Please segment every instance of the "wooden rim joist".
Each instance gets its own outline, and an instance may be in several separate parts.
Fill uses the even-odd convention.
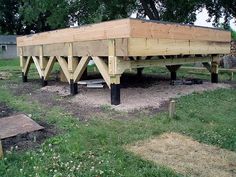
[[[218,77],[218,62],[221,55],[230,53],[230,44],[231,38],[229,32],[220,30],[173,24],[153,22],[133,19],[118,20],[80,27],[54,31],[27,36],[17,37],[18,53],[22,70],[23,82],[27,81],[27,76],[31,63],[34,63],[44,86],[46,85],[55,62],[58,62],[70,86],[71,94],[79,93],[77,83],[81,78],[90,60],[93,60],[98,69],[111,91],[111,104],[117,105],[120,104],[120,76],[127,70],[137,68],[139,72],[145,67],[166,66],[171,73],[171,79],[176,79],[176,72],[182,64],[202,62],[209,70],[212,74],[212,81],[217,83]]]

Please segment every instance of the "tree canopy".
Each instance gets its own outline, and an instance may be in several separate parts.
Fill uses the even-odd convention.
[[[132,14],[136,14],[138,18],[148,18],[152,20],[158,20],[175,22],[189,24],[193,24],[196,19],[196,11],[205,7],[208,10],[210,18],[214,20],[214,25],[216,26],[220,24],[219,18],[225,17],[224,27],[227,27],[231,18],[236,16],[236,0],[52,0],[54,1],[46,0],[0,0],[0,33],[5,34],[28,34],[34,32],[39,32],[68,27],[74,24],[78,24],[78,25],[128,17]]]

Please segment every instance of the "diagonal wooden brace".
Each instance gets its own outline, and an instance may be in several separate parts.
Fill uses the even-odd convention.
[[[74,82],[78,82],[82,76],[84,72],[85,71],[88,64],[90,60],[90,57],[86,56],[85,56],[81,58],[79,63],[76,68],[74,72],[74,77],[73,75]]]
[[[70,83],[70,73],[68,69],[68,64],[66,60],[60,56],[58,56],[56,57],[61,68],[65,75],[68,82]]]
[[[104,59],[103,59],[99,57],[92,57],[93,60],[95,64],[100,72],[106,83],[109,88],[110,88],[110,76],[108,70],[108,66],[105,62]]]
[[[43,76],[43,74],[40,66],[39,59],[37,57],[33,56],[32,57],[32,58],[34,62],[35,65],[41,79]]]
[[[53,66],[56,61],[56,59],[53,55],[52,57],[50,57],[47,63],[44,73],[44,79],[47,80],[48,80],[50,74],[52,70]]]

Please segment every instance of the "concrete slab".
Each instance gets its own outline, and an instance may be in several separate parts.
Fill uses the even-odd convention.
[[[44,127],[41,126],[27,116],[23,114],[19,114],[13,116],[2,118],[0,120],[0,138],[3,139],[15,136],[19,134],[40,130],[44,128]]]

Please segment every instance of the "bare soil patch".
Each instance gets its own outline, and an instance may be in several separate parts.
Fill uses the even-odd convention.
[[[163,165],[171,168],[177,172],[182,174],[191,176],[212,177],[231,177],[236,176],[236,153],[234,152],[223,149],[213,146],[205,144],[200,143],[194,140],[189,137],[179,134],[175,133],[165,133],[158,137],[143,141],[138,142],[133,145],[126,146],[126,149],[147,160],[152,161],[159,165]]]

